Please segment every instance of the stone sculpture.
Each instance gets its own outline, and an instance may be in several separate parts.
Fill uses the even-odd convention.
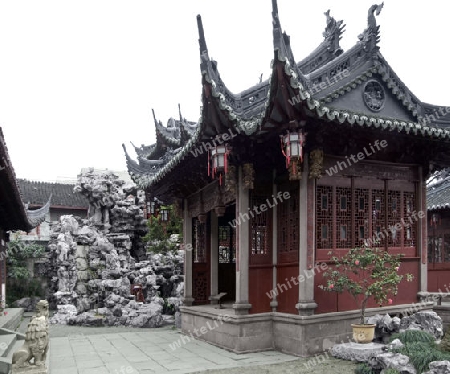
[[[49,337],[48,334],[48,321],[49,311],[48,313],[49,303],[45,300],[40,300],[36,307],[36,314],[29,322],[24,343],[20,349],[13,354],[12,361],[12,373],[22,373],[43,374],[47,374],[47,370],[45,363],[48,350]]]

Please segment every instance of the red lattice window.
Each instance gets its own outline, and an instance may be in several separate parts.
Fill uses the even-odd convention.
[[[318,249],[329,249],[333,248],[332,239],[333,238],[332,233],[332,214],[332,186],[317,186],[316,213],[316,241]]]
[[[404,220],[405,224],[403,229],[404,233],[404,247],[411,247],[415,246],[416,240],[417,215],[417,213],[414,218],[412,213],[416,211],[415,203],[415,194],[412,192],[404,192]]]
[[[250,236],[251,251],[251,255],[268,255],[271,251],[271,219],[272,211],[268,205],[266,197],[252,196],[251,201],[251,207],[258,207],[258,213],[253,209],[253,216],[250,220],[251,238]],[[263,204],[269,209],[261,212],[261,208]]]
[[[355,191],[354,214],[355,220],[355,238],[357,246],[361,246],[365,243],[363,241],[369,237],[369,189],[361,189],[357,188]]]
[[[336,248],[349,248],[352,246],[351,237],[351,227],[352,217],[351,200],[352,196],[351,192],[351,188],[337,187],[336,190]]]
[[[388,235],[388,231],[385,224],[385,191],[380,189],[373,189],[372,192],[372,237],[378,240],[377,246],[381,247],[385,246],[386,238]]]
[[[401,228],[399,231],[399,227],[401,216],[401,192],[389,190],[388,193],[388,226],[387,228],[389,233],[388,240],[388,247],[401,247]]]
[[[299,247],[299,192],[297,188],[290,191],[290,198],[277,205],[278,236],[278,246],[279,252],[283,252],[298,251]]]
[[[232,228],[229,224],[224,226],[218,226],[219,234],[219,263],[228,263],[235,262],[235,248],[234,244],[235,240],[235,228]]]

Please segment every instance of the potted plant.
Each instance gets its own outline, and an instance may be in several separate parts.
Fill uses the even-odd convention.
[[[325,272],[324,276],[327,281],[327,285],[318,286],[326,291],[341,293],[345,291],[352,295],[360,309],[360,324],[352,324],[354,340],[359,343],[369,343],[373,340],[375,325],[365,324],[365,311],[369,300],[373,298],[377,304],[381,305],[385,303],[392,304],[392,299],[387,297],[391,295],[396,295],[398,291],[398,285],[406,275],[406,281],[412,281],[413,277],[410,273],[401,276],[398,272],[400,268],[401,259],[402,255],[393,255],[384,250],[377,248],[373,248],[364,245],[364,246],[351,249],[343,256],[339,257],[334,256],[330,258],[336,265]]]

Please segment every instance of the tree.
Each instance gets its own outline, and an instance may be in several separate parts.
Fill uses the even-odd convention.
[[[21,241],[16,239],[11,241],[7,245],[6,255],[7,261],[7,281],[8,285],[7,302],[9,304],[18,299],[31,296],[43,296],[43,292],[40,280],[36,278],[32,278],[27,266],[27,260],[31,258],[40,258],[45,252],[45,247],[34,242]]]
[[[163,208],[169,209],[169,219],[166,223],[161,221],[161,216],[150,218],[147,223],[149,230],[146,236],[142,239],[149,244],[149,250],[156,253],[166,253],[177,249],[176,243],[169,240],[172,234],[178,234],[180,240],[182,237],[182,219],[175,214],[173,206],[167,206]]]
[[[385,251],[378,248],[373,248],[366,246],[350,249],[348,253],[339,258],[334,255],[331,259],[335,264],[334,269],[324,272],[324,277],[327,278],[327,285],[318,286],[325,291],[341,293],[345,291],[349,292],[354,298],[360,309],[360,324],[365,324],[365,311],[367,304],[371,297],[380,305],[384,303],[392,304],[392,299],[388,298],[389,295],[396,295],[398,291],[398,285],[406,275],[406,281],[412,281],[413,277],[411,274],[400,275],[399,272],[402,255],[392,255]]]

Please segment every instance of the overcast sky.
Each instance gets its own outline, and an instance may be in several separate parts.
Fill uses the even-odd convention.
[[[271,0],[178,0],[116,1],[112,0],[42,1],[0,0],[0,120],[17,177],[46,181],[75,179],[81,168],[91,166],[125,171],[126,166],[121,144],[126,143],[131,150],[130,140],[137,145],[153,143],[155,138],[151,108],[155,109],[157,117],[165,124],[170,117],[178,118],[178,102],[184,117],[196,122],[200,114],[201,80],[196,15],[201,13],[210,56],[216,60],[223,80],[230,90],[237,93],[257,83],[262,72],[264,79],[268,78],[273,55],[271,9]],[[381,28],[381,52],[399,76],[421,101],[450,106],[448,63],[448,17],[450,13],[450,2],[443,0],[412,2],[387,0],[377,21]],[[290,35],[295,59],[299,61],[311,52],[323,40],[322,33],[326,25],[324,13],[328,8],[337,20],[343,19],[347,27],[340,45],[346,50],[355,45],[358,35],[367,27],[367,10],[375,1],[361,0],[344,1],[330,0],[277,0],[282,27]]]

